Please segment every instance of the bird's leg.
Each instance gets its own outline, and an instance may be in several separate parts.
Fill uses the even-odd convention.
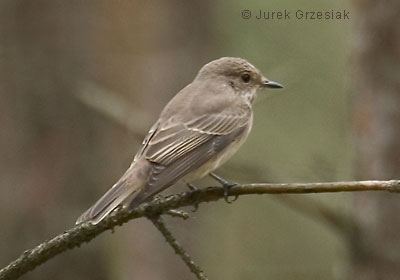
[[[237,185],[237,183],[232,181],[227,180],[223,178],[212,172],[210,172],[209,175],[216,180],[222,185],[224,192],[224,198],[227,203],[231,203],[237,200],[238,196],[234,196],[236,197],[234,199],[230,201],[228,197],[229,197],[229,192],[230,188],[236,185]]]

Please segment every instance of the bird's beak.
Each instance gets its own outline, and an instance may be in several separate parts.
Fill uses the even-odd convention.
[[[268,79],[264,79],[262,82],[261,87],[264,88],[270,88],[274,89],[279,88],[283,88],[284,86],[276,82],[267,80]]]

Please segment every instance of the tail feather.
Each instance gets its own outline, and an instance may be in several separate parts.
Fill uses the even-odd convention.
[[[133,164],[125,173],[118,182],[113,185],[95,204],[86,211],[77,219],[76,224],[84,222],[89,221],[94,224],[98,223],[121,204],[129,203],[132,198],[136,193],[142,189],[145,184],[146,178],[148,174],[149,166],[149,162],[145,162],[140,165]]]
[[[77,219],[76,224],[78,224],[86,221],[90,221],[94,224],[98,223],[106,216],[115,209],[126,200],[130,196],[134,194],[130,192],[131,185],[130,187],[125,181],[118,182],[108,191],[90,208],[86,211]]]

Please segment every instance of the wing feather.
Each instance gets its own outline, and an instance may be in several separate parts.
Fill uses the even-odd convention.
[[[234,106],[230,107],[225,104],[221,105],[214,113],[205,111],[204,115],[193,118],[193,116],[186,116],[189,121],[185,121],[182,114],[171,114],[171,118],[162,118],[153,126],[145,140],[141,149],[135,157],[143,157],[149,161],[152,167],[146,184],[134,197],[130,205],[134,207],[153,195],[168,187],[192,171],[200,167],[226,148],[238,137],[245,132],[251,124],[252,116],[252,111],[250,105],[241,103],[241,106]]]
[[[172,122],[167,120],[168,127],[158,124],[152,131],[152,135],[147,137],[148,140],[140,153],[148,160],[152,163],[153,168],[149,175],[149,180],[146,185],[134,198],[130,205],[134,207],[149,197],[161,191],[174,183],[192,171],[197,169],[226,148],[238,137],[245,132],[247,128],[250,124],[252,111],[249,107],[244,107],[243,110],[235,110],[233,114],[228,112],[223,113],[204,115],[197,118],[186,123],[178,123],[175,125],[171,125]]]
[[[182,156],[177,159],[169,165],[153,164],[153,170],[149,176],[149,180],[145,187],[135,196],[130,205],[133,208],[148,198],[170,186],[190,172],[198,168],[227,147],[233,141],[241,134],[245,132],[246,127],[241,127],[232,133],[225,135],[209,135],[209,139],[201,145]]]
[[[145,157],[149,160],[158,164],[167,165],[209,140],[212,135],[226,135],[231,133],[238,129],[247,125],[250,119],[251,112],[248,107],[243,109],[235,111],[235,114],[225,114],[221,113],[201,116],[185,124],[180,123],[166,128],[162,128],[150,139],[144,152]]]

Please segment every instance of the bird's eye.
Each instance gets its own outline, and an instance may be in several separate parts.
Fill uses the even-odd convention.
[[[250,80],[250,75],[248,73],[243,73],[241,76],[241,80],[242,78],[243,82],[248,83]]]

